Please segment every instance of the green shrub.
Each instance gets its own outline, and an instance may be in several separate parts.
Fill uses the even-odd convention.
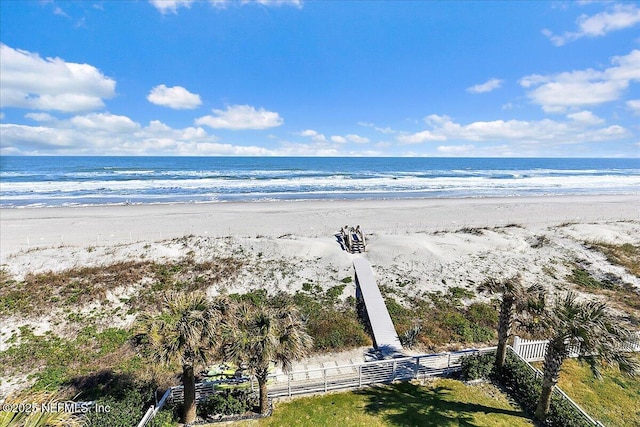
[[[477,354],[466,356],[461,359],[461,378],[464,380],[488,379],[492,376],[495,365],[495,353],[487,353],[483,354]]]
[[[175,415],[172,410],[167,410],[163,409],[155,416],[149,425],[152,427],[177,427],[178,423]]]
[[[326,298],[328,300],[333,304],[335,305],[338,301],[339,298],[342,294],[346,286],[347,285],[337,285],[330,288],[325,292]]]
[[[455,300],[468,299],[474,298],[476,296],[475,292],[473,292],[467,289],[461,287],[455,286],[448,289],[448,295]]]
[[[109,411],[103,413],[89,412],[87,418],[87,427],[129,427],[137,425],[141,419],[150,403],[151,392],[145,388],[132,388],[128,389],[123,389],[116,395],[112,395],[97,400],[96,403],[109,409]]]
[[[474,302],[467,307],[466,313],[465,317],[471,322],[480,326],[491,328],[495,328],[498,322],[498,312],[494,306],[490,304],[482,302]]]
[[[230,298],[239,302],[246,302],[256,306],[260,306],[266,303],[267,299],[267,293],[266,289],[256,289],[243,294],[231,294]]]
[[[484,342],[489,341],[493,338],[494,334],[493,330],[489,328],[481,326],[468,320],[463,313],[456,311],[447,311],[442,313],[443,318],[441,320],[443,326],[451,332],[451,341],[458,342]]]
[[[314,348],[320,350],[334,350],[357,347],[370,344],[370,340],[360,322],[353,311],[330,309],[325,310],[311,314],[307,322],[308,333],[313,337],[314,343]]]
[[[252,410],[258,403],[256,394],[246,389],[226,389],[211,395],[204,401],[199,403],[197,408],[197,412],[199,416],[205,419],[219,415],[240,415]]]

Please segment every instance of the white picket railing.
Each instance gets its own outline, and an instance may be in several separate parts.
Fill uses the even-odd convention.
[[[515,352],[528,362],[535,362],[544,360],[545,351],[548,344],[548,340],[525,340],[515,335],[513,343],[513,348]],[[640,352],[640,333],[630,340],[624,348],[625,351],[636,352]],[[579,345],[577,345],[570,349],[569,357],[577,357],[579,352]]]

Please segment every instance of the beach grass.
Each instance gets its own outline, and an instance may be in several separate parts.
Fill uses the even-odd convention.
[[[371,426],[470,426],[529,426],[534,425],[520,409],[513,406],[501,392],[489,384],[469,385],[459,381],[450,379],[436,379],[425,385],[407,382],[361,389],[356,391],[337,393],[315,397],[297,398],[288,402],[277,404],[271,417],[255,421],[248,421],[236,424],[240,426],[331,426],[352,427]]]
[[[72,268],[57,272],[50,271],[35,274],[29,273],[21,280],[16,280],[4,271],[0,272],[0,315],[13,315],[17,314],[34,315],[60,308],[73,308],[93,302],[106,302],[107,291],[139,286],[138,293],[141,297],[126,301],[131,309],[139,310],[156,303],[163,291],[180,290],[188,291],[203,290],[222,280],[228,280],[236,276],[243,264],[239,258],[214,258],[205,262],[197,262],[191,257],[187,256],[179,260],[168,262],[138,261],[124,261],[106,265]]]
[[[586,364],[581,364],[574,360],[566,360],[563,365],[558,385],[565,392],[580,406],[595,419],[610,427],[622,427],[640,425],[640,381],[638,377],[633,378],[623,374],[618,369],[608,369],[603,372],[602,379],[597,379]],[[540,362],[537,367],[542,367]]]
[[[23,327],[9,339],[10,344],[14,339],[20,342],[0,353],[0,376],[4,377],[21,371],[26,367],[37,368],[31,374],[36,380],[33,387],[36,390],[56,390],[63,386],[67,386],[85,375],[106,370],[121,373],[134,373],[141,368],[141,360],[132,350],[129,343],[131,336],[129,331],[118,328],[107,328],[99,332],[94,325],[83,327],[73,338],[63,338],[50,333],[36,335],[27,327]]]
[[[580,291],[605,296],[609,304],[625,313],[628,321],[632,325],[636,328],[640,327],[640,292],[637,287],[632,284],[622,281],[618,277],[598,278],[577,264],[573,264],[572,273],[566,277],[568,283],[572,283],[577,286]],[[636,261],[640,264],[640,257]],[[631,268],[638,268],[636,265]],[[624,246],[632,246],[630,245],[621,245]]]
[[[492,302],[476,301],[466,305],[464,300],[472,301],[476,294],[467,289],[459,287],[452,287],[444,291],[427,292],[424,297],[414,296],[404,296],[402,303],[397,299],[401,292],[396,288],[382,286],[381,291],[385,298],[385,303],[398,333],[402,337],[405,333],[413,328],[418,327],[419,332],[415,340],[423,351],[437,351],[452,345],[484,343],[491,343],[495,337],[495,326],[497,322],[497,312]]]
[[[622,244],[614,244],[603,242],[590,242],[589,245],[593,248],[603,253],[607,258],[610,263],[619,265],[625,267],[629,272],[637,277],[640,277],[640,246],[628,243]]]

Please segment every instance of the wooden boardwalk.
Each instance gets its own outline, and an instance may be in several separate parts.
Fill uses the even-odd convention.
[[[356,283],[356,297],[358,301],[362,303],[365,317],[368,321],[373,336],[374,344],[377,350],[381,352],[384,357],[390,357],[402,355],[403,348],[385,304],[384,300],[376,283],[371,266],[366,259],[359,257],[354,260],[355,277]]]

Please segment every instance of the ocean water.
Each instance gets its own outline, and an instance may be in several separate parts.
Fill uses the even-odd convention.
[[[640,194],[640,159],[426,158],[319,158],[225,157],[34,157],[2,156],[0,160],[0,207],[7,208],[114,204],[193,203],[240,201],[258,202],[275,200],[366,199],[504,197],[585,194]]]

